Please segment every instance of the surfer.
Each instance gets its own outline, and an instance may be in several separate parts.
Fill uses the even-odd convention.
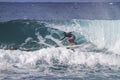
[[[66,39],[64,38],[68,38],[66,40],[68,44],[69,45],[71,46],[77,43],[74,42],[76,37],[75,36],[75,35],[71,33],[73,32],[67,32],[69,33],[64,32],[63,35],[64,33],[64,37],[60,40]]]

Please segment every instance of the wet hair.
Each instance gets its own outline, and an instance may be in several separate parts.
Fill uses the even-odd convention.
[[[65,32],[63,32],[63,33],[65,37],[67,33]]]

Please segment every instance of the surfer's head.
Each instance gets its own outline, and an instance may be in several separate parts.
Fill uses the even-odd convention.
[[[64,36],[66,36],[68,34],[65,32],[63,32]]]

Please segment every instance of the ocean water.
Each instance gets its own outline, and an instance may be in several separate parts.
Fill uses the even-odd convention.
[[[0,25],[0,80],[120,80],[120,27],[120,22],[119,17],[115,17],[117,16],[117,14],[109,15],[109,17],[105,15],[102,18],[95,13],[95,17],[91,17],[94,15],[88,15],[90,16],[84,15],[82,18],[78,17],[80,19],[73,19],[77,14],[77,12],[73,17],[68,14],[70,17],[71,19],[65,18],[66,19],[62,19],[58,18],[60,17],[64,18],[67,13],[59,15],[58,17],[53,15],[54,11],[53,10],[49,16],[54,16],[50,20],[50,17],[44,17],[45,19],[41,19],[42,14],[40,17],[38,15],[39,15],[40,11],[32,9],[28,10],[29,7],[24,7],[25,3],[24,4],[20,3],[21,4],[9,3],[0,3],[2,7],[0,7],[1,13],[0,11],[0,16],[2,16],[0,19],[1,20]],[[78,46],[74,49],[75,51],[68,49],[67,50],[65,46],[67,46],[66,40],[60,41],[60,40],[63,36],[63,31],[70,32],[74,33],[76,37],[75,43],[76,42]],[[40,7],[41,5],[37,3],[31,8],[35,8],[39,9]],[[89,4],[89,6],[98,4],[99,3],[94,4],[92,3],[88,4],[88,3],[81,4],[87,7]],[[96,9],[100,9],[100,6],[108,4],[109,3],[100,3],[100,5],[98,5]],[[33,14],[29,15],[31,11],[35,12],[37,14]],[[23,14],[20,10],[24,10],[27,11]],[[17,11],[16,12],[15,16],[11,13],[15,11]],[[74,8],[76,9],[80,9],[82,10],[84,8]],[[51,8],[52,9],[50,5],[52,4],[48,4],[50,9]],[[107,11],[111,8],[108,6]],[[26,3],[26,5],[31,5],[31,2],[30,4]],[[72,7],[73,6],[77,4],[75,4],[71,4]],[[67,10],[71,6],[66,7]],[[64,6],[68,6],[65,3]],[[26,19],[24,15],[27,15]],[[32,17],[37,15],[38,17]],[[104,14],[102,11],[101,14]],[[24,6],[20,7],[22,5],[24,5]],[[39,6],[39,7],[35,7],[35,6]],[[60,7],[59,10],[61,9]],[[52,19],[55,18],[57,19]]]

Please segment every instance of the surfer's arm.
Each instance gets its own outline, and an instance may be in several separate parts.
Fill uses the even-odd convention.
[[[61,40],[65,39],[65,38],[64,36]]]

